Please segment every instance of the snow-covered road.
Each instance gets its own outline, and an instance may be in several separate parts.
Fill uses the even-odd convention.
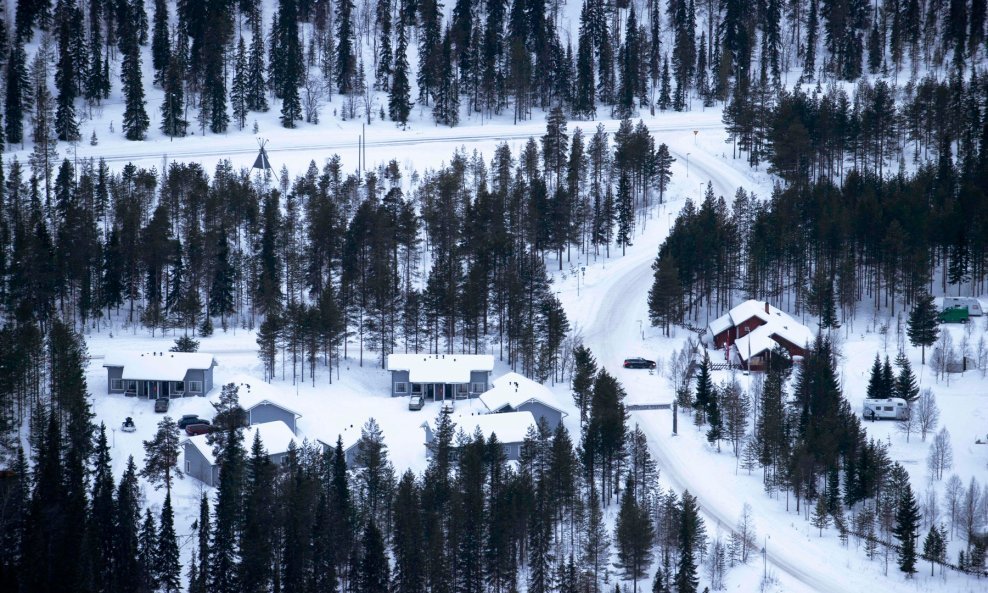
[[[599,365],[620,378],[631,399],[645,400],[663,378],[621,368],[622,359],[632,355],[640,331],[638,323],[646,314],[647,293],[652,280],[651,265],[660,243],[668,234],[668,221],[675,217],[659,216],[658,224],[650,225],[649,232],[636,238],[637,243],[625,257],[608,261],[606,272],[586,288],[586,295],[572,305],[574,319],[583,329],[584,339],[596,356]],[[687,489],[697,496],[701,509],[709,524],[731,526],[736,522],[740,502],[731,503],[730,496],[724,496],[725,483],[720,483],[720,492],[710,490],[710,480],[697,481],[694,477],[704,470],[695,466],[696,456],[681,457],[678,446],[687,445],[669,437],[671,419],[669,410],[633,412],[632,421],[640,425],[647,435],[664,480],[679,491]],[[795,540],[790,529],[776,535],[774,528],[756,514],[765,534],[777,536],[768,545],[768,564],[777,574],[784,575],[784,588],[788,591],[810,591],[828,593],[840,593],[855,589],[852,585],[835,575],[836,570],[821,562],[807,562],[806,544],[785,545],[786,539]],[[707,152],[690,153],[690,172],[689,193],[695,196],[694,178],[697,184],[711,182],[716,193],[730,200],[738,186],[751,186],[751,179]],[[678,161],[676,175],[684,175],[686,153],[680,148],[672,151]],[[666,207],[674,214],[683,202],[674,202]],[[654,353],[667,357],[669,352]],[[687,183],[680,177],[681,186]]]

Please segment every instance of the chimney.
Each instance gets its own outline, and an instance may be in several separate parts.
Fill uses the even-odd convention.
[[[768,314],[770,313],[770,306],[768,301],[766,301],[765,304],[765,313]]]

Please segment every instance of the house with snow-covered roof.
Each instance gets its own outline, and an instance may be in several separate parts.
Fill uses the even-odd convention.
[[[207,441],[207,435],[197,435],[183,441],[183,469],[186,474],[199,480],[209,486],[214,486],[218,484],[221,467],[213,454],[212,447]],[[295,439],[295,433],[281,420],[253,425],[243,429],[244,445],[249,449],[255,440],[255,435],[259,435],[270,460],[276,464],[282,464],[287,455],[291,444]]]
[[[391,374],[391,393],[393,397],[421,395],[428,401],[441,401],[477,397],[489,388],[490,375],[493,370],[494,359],[492,355],[448,354],[390,354],[387,358],[387,368]]]
[[[359,450],[359,446],[362,436],[361,426],[350,424],[341,429],[335,438],[328,440],[316,439],[324,452],[335,450],[338,440],[342,442],[342,446],[346,463],[349,468],[354,468],[358,466],[357,454]]]
[[[707,329],[714,348],[724,351],[730,362],[738,364],[747,369],[756,369],[763,368],[772,349],[778,345],[782,347],[792,356],[804,356],[808,345],[814,340],[813,332],[788,314],[772,306],[767,302],[750,299],[733,308],[726,314],[710,322]]]
[[[490,413],[501,413],[525,411],[531,412],[536,421],[545,420],[551,430],[555,430],[567,413],[563,410],[552,392],[545,386],[514,372],[510,372],[494,380],[491,388],[480,395],[480,400]]]
[[[471,437],[478,432],[484,436],[485,440],[489,440],[494,434],[501,444],[507,460],[516,461],[520,459],[522,445],[529,429],[536,427],[536,420],[530,411],[519,411],[493,414],[481,414],[475,415],[463,414],[453,415],[452,419],[457,433],[462,432]],[[426,447],[430,456],[435,441],[434,426],[428,422],[424,422],[421,426],[425,432]]]
[[[174,352],[113,352],[106,355],[102,366],[107,369],[108,379],[108,393],[121,393],[131,396],[147,397],[151,399],[170,398],[188,396],[203,396],[213,389],[213,367],[218,366],[212,354],[199,352],[192,353]]]

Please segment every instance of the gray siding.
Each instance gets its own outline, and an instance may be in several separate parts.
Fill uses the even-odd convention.
[[[555,430],[558,425],[562,420],[562,413],[540,402],[533,401],[529,401],[520,405],[516,411],[530,411],[538,422],[543,417],[551,430]]]
[[[252,425],[279,420],[283,422],[295,433],[296,431],[296,417],[294,413],[272,404],[267,403],[263,403],[255,406],[248,411],[248,423]]]
[[[351,446],[344,451],[344,456],[348,467],[352,469],[358,467],[357,460],[357,455],[359,447],[359,440],[358,443]]]
[[[185,395],[203,396],[208,392],[210,388],[207,384],[204,377],[205,372],[201,370],[191,369],[186,372],[184,379],[185,383]],[[203,383],[203,391],[199,392],[191,392],[189,384],[190,381],[198,381]]]
[[[203,371],[204,381],[204,393],[209,393],[213,388],[213,365],[210,368]]]
[[[392,379],[391,383],[392,385],[391,394],[393,397],[410,395],[411,391],[411,388],[409,384],[409,371],[397,370],[391,371]],[[396,383],[406,383],[406,390],[403,394],[396,391]]]
[[[183,469],[187,474],[200,480],[208,486],[213,486],[217,483],[219,467],[212,465],[192,443],[186,442],[184,448],[185,465]]]
[[[108,377],[107,389],[107,393],[123,393],[125,389],[121,389],[117,390],[112,389],[112,381],[115,379],[121,379],[122,377],[123,367],[107,367]]]
[[[486,392],[490,387],[489,379],[490,375],[490,371],[471,371],[471,397],[477,397],[484,392]],[[479,392],[473,391],[473,383],[483,383],[483,387]]]

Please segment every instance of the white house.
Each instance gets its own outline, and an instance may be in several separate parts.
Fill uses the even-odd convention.
[[[108,393],[121,393],[132,396],[147,397],[151,399],[190,396],[203,396],[213,389],[213,368],[217,364],[212,354],[200,352],[193,353],[173,352],[113,352],[106,355],[103,365],[108,371]]]

